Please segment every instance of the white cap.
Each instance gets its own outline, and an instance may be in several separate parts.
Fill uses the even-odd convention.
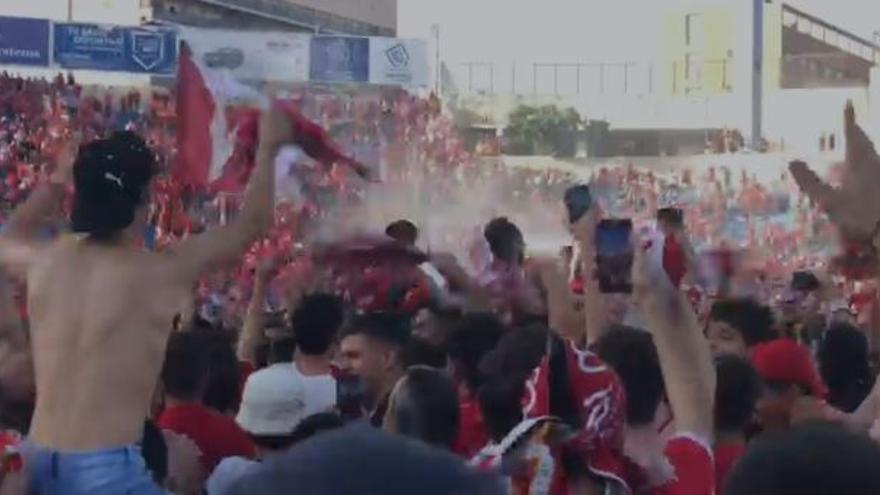
[[[243,430],[254,435],[281,436],[290,434],[306,416],[306,391],[304,385],[290,363],[282,363],[256,372],[250,375],[245,385],[240,409],[235,421]]]

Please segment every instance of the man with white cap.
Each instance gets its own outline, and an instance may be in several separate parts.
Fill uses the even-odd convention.
[[[342,425],[341,419],[333,413],[310,414],[307,405],[315,400],[309,397],[310,393],[294,368],[287,364],[280,364],[261,370],[250,375],[244,387],[242,401],[236,422],[251,438],[257,450],[258,460],[236,457],[225,458],[217,467],[206,482],[207,495],[221,495],[227,492],[239,478],[255,470],[263,460],[288,449],[297,443],[323,430],[328,430]]]

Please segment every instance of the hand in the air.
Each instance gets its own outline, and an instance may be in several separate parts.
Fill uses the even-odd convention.
[[[67,185],[73,182],[73,169],[80,147],[82,140],[82,134],[77,132],[64,138],[64,141],[56,160],[55,168],[50,177],[51,182],[63,185]]]
[[[277,270],[281,264],[282,258],[280,254],[273,254],[262,259],[257,263],[256,270],[257,275],[265,279],[271,277]]]
[[[602,215],[598,205],[594,205],[576,222],[569,227],[571,233],[575,239],[580,245],[582,250],[592,253],[595,249],[595,234],[597,226]]]
[[[275,154],[283,145],[290,143],[292,136],[292,129],[290,121],[286,114],[281,110],[274,106],[261,114],[259,126],[259,145]]]
[[[843,182],[840,189],[835,189],[823,181],[803,161],[795,161],[790,164],[790,172],[804,194],[824,211],[845,237],[851,240],[870,241],[880,218],[880,159],[872,142],[856,122],[853,106],[849,102],[845,111],[846,165]]]

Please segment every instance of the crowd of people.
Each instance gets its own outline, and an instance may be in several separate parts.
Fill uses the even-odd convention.
[[[379,185],[356,180],[337,169],[295,168],[298,191],[284,195],[275,157],[285,145],[314,150],[280,109],[263,110],[255,166],[244,193],[188,190],[168,177],[175,151],[173,94],[82,89],[71,77],[32,81],[4,74],[0,78],[0,171],[3,175],[0,298],[0,493],[80,494],[397,493],[510,495],[880,493],[880,393],[876,389],[876,232],[880,206],[870,193],[880,175],[880,158],[848,110],[842,190],[832,189],[800,162],[772,183],[724,167],[648,171],[625,165],[596,169],[589,178],[557,170],[535,171],[482,162],[467,152],[437,97],[418,98],[398,90],[360,95],[296,90],[297,106],[361,161],[381,164]],[[606,293],[597,278],[598,225],[611,216],[634,221],[631,291]],[[566,210],[567,191],[583,180],[593,200],[579,215]],[[680,223],[656,215],[670,206],[680,212]],[[854,249],[866,260],[864,267],[848,264]]]

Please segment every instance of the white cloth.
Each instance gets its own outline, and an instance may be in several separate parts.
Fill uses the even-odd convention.
[[[292,367],[292,377],[300,381],[305,391],[305,417],[329,411],[336,407],[337,403],[337,383],[334,377],[330,374],[325,374],[309,376],[301,374],[295,363]]]
[[[291,433],[308,414],[305,407],[307,400],[307,392],[301,380],[297,379],[297,374],[290,364],[275,365],[251,374],[246,381],[242,395],[242,401],[236,421],[243,430],[253,435],[286,435]]]

